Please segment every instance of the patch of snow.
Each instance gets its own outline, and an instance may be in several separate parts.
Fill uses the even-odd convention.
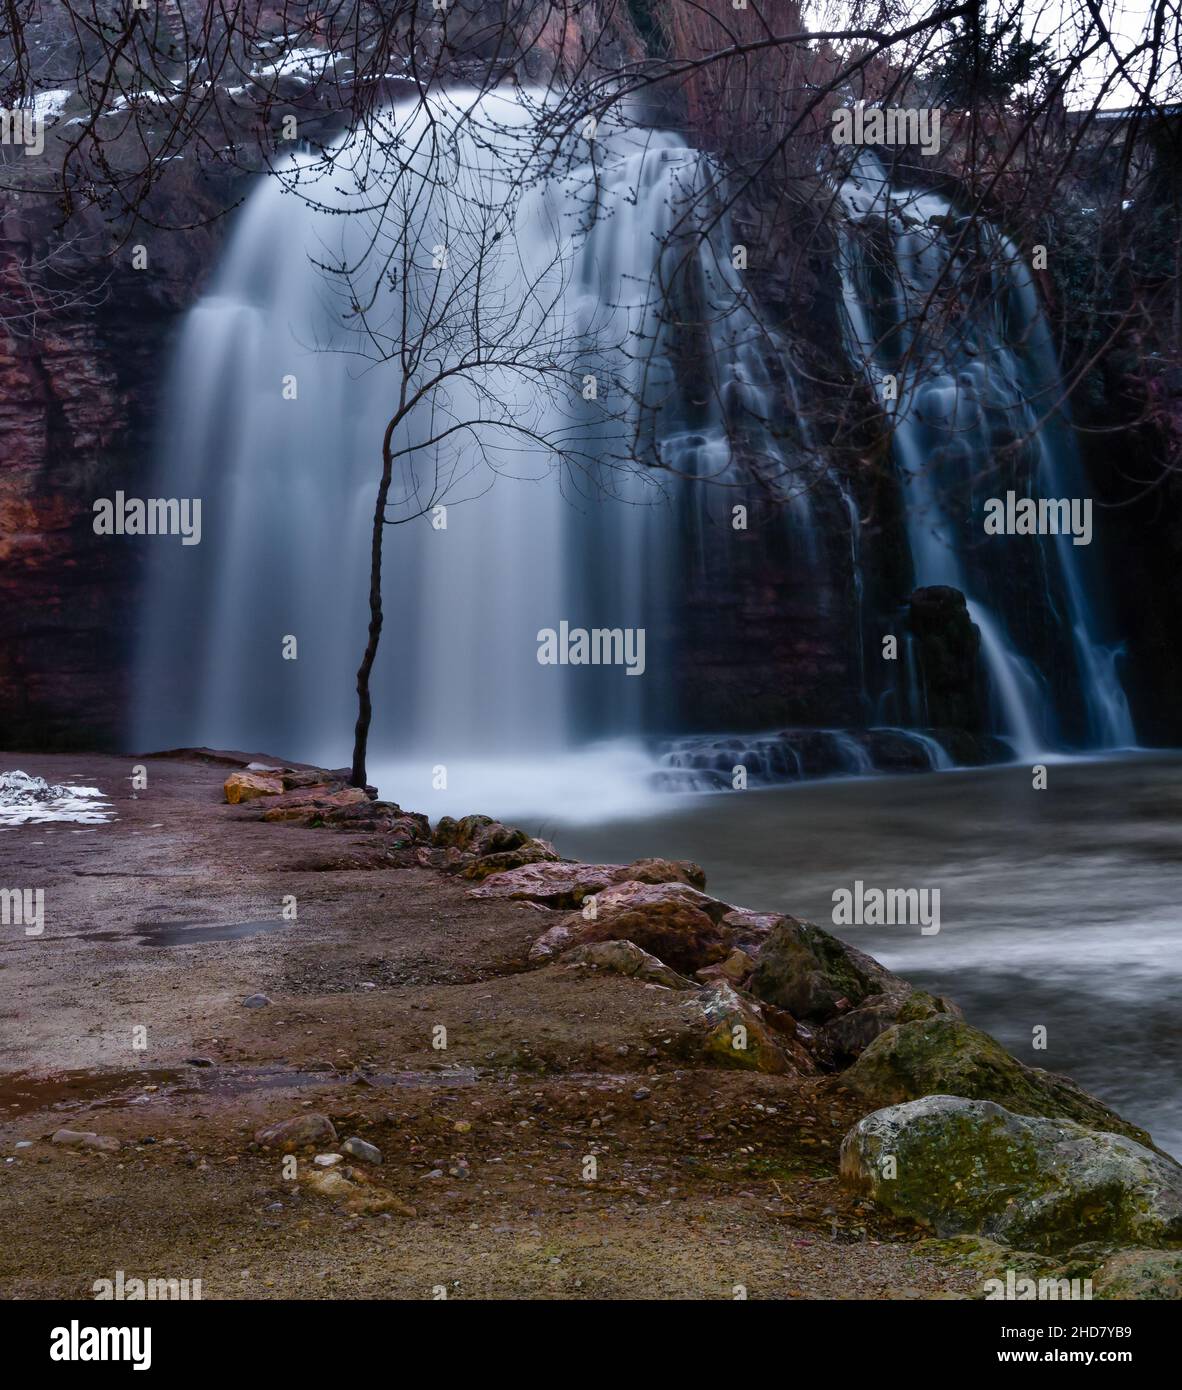
[[[48,122],[55,121],[59,118],[72,95],[71,89],[54,89],[34,94],[31,108],[34,117]]]
[[[129,110],[136,105],[154,105],[169,104],[175,97],[175,93],[163,92],[147,89],[139,89],[120,95],[109,109],[106,114],[115,114]]]
[[[274,62],[261,65],[250,72],[253,79],[270,77],[295,76],[311,80],[324,74],[327,67],[336,61],[335,55],[328,51],[313,47],[305,47],[291,50],[277,58]]]
[[[70,784],[54,785],[18,770],[0,774],[0,828],[32,823],[60,822],[101,823],[111,820],[115,814],[99,788]]]

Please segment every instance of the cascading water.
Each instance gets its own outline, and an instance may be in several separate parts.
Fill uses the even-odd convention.
[[[858,510],[845,484],[823,466],[797,402],[790,354],[764,326],[736,268],[716,170],[676,134],[612,125],[589,147],[539,137],[539,104],[514,89],[397,105],[324,156],[297,156],[260,183],[240,218],[213,286],[188,316],[172,367],[155,493],[203,500],[203,543],[153,552],[141,644],[134,735],[141,748],[202,742],[340,765],[347,759],[355,710],[354,676],[366,638],[369,542],[386,423],[433,371],[455,366],[390,436],[396,460],[383,569],[385,625],[374,678],[373,776],[409,801],[449,778],[436,810],[493,802],[503,815],[563,802],[576,782],[587,815],[631,808],[653,763],[638,736],[669,731],[671,649],[684,576],[732,565],[732,550],[713,541],[753,476],[781,508],[770,542],[791,556],[800,591],[817,596],[830,580],[814,498],[828,488],[830,518],[846,516],[855,627],[863,604]],[[962,315],[949,334],[910,334],[909,311],[939,280],[952,255],[946,200],[893,191],[865,156],[842,191],[851,229],[878,228],[880,259],[870,264],[861,235],[847,235],[842,267],[850,346],[872,374],[899,371],[894,434],[917,582],[966,590],[1005,729],[1022,754],[1045,745],[1055,731],[1046,679],[1014,635],[945,499],[965,508],[997,436],[1025,432],[1042,492],[1066,488],[1075,462],[1059,416],[1039,406],[1059,389],[1053,350],[1029,275],[1003,238],[991,239],[992,295],[1005,309]],[[883,726],[676,741],[657,762],[669,784],[726,786],[739,753],[759,780],[946,765],[944,750],[927,736]],[[1111,655],[1097,640],[1078,559],[1069,542],[1041,549],[1049,607],[1067,613],[1094,746],[1133,742]],[[634,681],[621,669],[541,666],[537,634],[564,621],[571,627],[647,630],[646,678]],[[868,708],[858,633],[852,634],[850,674]],[[454,316],[430,319],[442,283],[456,296]]]
[[[894,455],[903,487],[907,529],[916,585],[949,585],[964,592],[992,687],[999,727],[1022,758],[1064,742],[1062,712],[1044,674],[1057,633],[1027,633],[1021,642],[1013,629],[1016,604],[1001,581],[1007,565],[1019,563],[1013,546],[984,554],[979,527],[983,499],[1004,480],[1024,495],[1047,497],[1079,496],[1080,472],[1063,411],[1063,389],[1053,343],[1030,272],[1012,244],[988,225],[963,219],[952,203],[937,193],[892,187],[877,155],[863,151],[839,191],[846,221],[841,262],[847,345],[892,416]],[[1050,622],[1065,630],[1086,717],[1081,736],[1066,741],[1093,748],[1131,746],[1135,741],[1129,710],[1115,669],[1114,648],[1100,641],[1098,612],[1087,594],[1080,553],[1066,534],[1037,542],[1036,575]]]
[[[407,466],[396,474],[384,560],[385,626],[374,679],[373,763],[400,758],[399,795],[431,789],[438,764],[449,767],[451,799],[470,808],[483,783],[458,765],[498,759],[498,805],[505,806],[505,766],[552,776],[553,754],[595,734],[634,735],[659,720],[660,678],[539,665],[537,633],[560,625],[648,629],[648,670],[658,670],[676,588],[674,533],[700,535],[710,487],[735,482],[731,440],[782,480],[791,472],[767,423],[775,412],[762,332],[730,260],[730,226],[719,216],[710,236],[693,233],[719,206],[706,159],[673,133],[609,128],[581,155],[539,143],[536,104],[510,91],[461,93],[391,108],[379,121],[380,139],[350,135],[325,159],[298,157],[259,184],[236,227],[214,285],[188,316],[174,361],[156,482],[158,495],[204,499],[203,543],[154,555],[142,641],[135,736],[142,747],[201,742],[339,765],[347,759],[355,711],[354,678],[366,637],[369,543],[384,431],[405,384],[412,392],[438,356],[458,369],[394,434]],[[479,266],[478,291],[458,297],[455,323],[437,328],[408,384],[399,356],[427,320],[399,315]],[[569,360],[568,380],[491,361],[464,365],[473,315],[479,311],[532,366]],[[788,525],[806,539],[813,533],[807,490],[786,489]],[[550,441],[575,434],[577,463],[556,468]],[[603,409],[588,406],[584,384],[593,377]]]

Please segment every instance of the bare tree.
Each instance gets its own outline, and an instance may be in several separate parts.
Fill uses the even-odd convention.
[[[570,211],[550,202],[539,184],[535,126],[499,120],[498,107],[515,110],[512,103],[479,92],[435,97],[399,107],[329,156],[336,187],[347,163],[353,187],[344,202],[354,254],[321,264],[350,328],[345,346],[382,371],[393,404],[383,435],[371,536],[368,640],[357,675],[358,709],[352,767],[353,784],[364,786],[372,706],[370,680],[383,628],[382,566],[385,528],[422,517],[443,502],[493,486],[500,475],[521,473],[527,456],[537,469],[577,472],[601,485],[593,445],[610,413],[604,402],[588,403],[578,390],[593,347],[563,305],[572,256],[584,226],[569,226]],[[544,229],[529,242],[538,259],[527,261],[514,231],[523,215]]]
[[[890,186],[940,190],[956,204],[943,271],[870,350],[906,328],[905,373],[929,343],[953,336],[998,272],[996,227],[1020,250],[1049,240],[1060,252],[1037,288],[1058,329],[1064,396],[1085,396],[1108,363],[1125,359],[1119,420],[1084,419],[1084,430],[1156,431],[1161,468],[1129,471],[1134,492],[1155,488],[1182,462],[1182,221],[1176,112],[1182,64],[1177,0],[1151,0],[1140,23],[1116,22],[1104,0],[931,0],[919,10],[898,0],[841,0],[810,6],[758,0],[458,0],[342,0],[330,6],[250,0],[181,0],[109,10],[97,0],[65,0],[47,17],[28,0],[9,0],[0,11],[0,94],[13,107],[65,90],[44,162],[7,157],[0,174],[9,193],[56,204],[63,241],[99,225],[117,247],[139,226],[185,227],[220,216],[234,203],[213,193],[188,206],[161,196],[170,179],[263,170],[282,178],[344,179],[356,195],[344,212],[369,232],[351,255],[322,263],[358,352],[390,374],[391,410],[382,442],[372,531],[369,642],[359,672],[354,778],[363,781],[371,708],[369,682],[382,630],[381,564],[384,529],[480,483],[473,457],[489,478],[506,471],[510,438],[601,485],[604,469],[678,472],[678,462],[650,446],[647,426],[657,406],[645,368],[652,344],[625,337],[614,349],[637,368],[621,386],[628,426],[605,451],[574,389],[583,352],[561,325],[562,237],[542,266],[516,266],[513,295],[499,282],[517,210],[545,180],[562,181],[588,124],[673,125],[705,154],[676,209],[652,287],[688,352],[713,338],[719,311],[703,288],[730,228],[758,253],[732,295],[752,321],[772,389],[762,413],[715,403],[749,475],[779,497],[817,485],[830,469],[852,476],[879,467],[885,414],[837,335],[799,329],[831,301],[847,225],[839,196],[850,163],[830,138],[835,111],[855,104],[941,108],[945,135],[936,159],[904,145],[884,155]],[[504,82],[531,93],[535,120],[495,179],[486,156],[492,134],[439,102],[463,83],[470,116]],[[530,423],[479,383],[506,378],[527,383],[540,407]],[[389,130],[388,109],[413,108],[414,149]],[[52,283],[52,251],[45,251],[22,282]],[[789,449],[769,448],[787,415],[801,422]],[[431,262],[436,245],[450,247],[446,274]],[[305,154],[296,177],[287,156],[296,141]]]

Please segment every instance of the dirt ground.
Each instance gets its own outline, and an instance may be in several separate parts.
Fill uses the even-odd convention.
[[[365,837],[258,821],[255,807],[223,804],[224,765],[148,759],[148,790],[131,793],[132,758],[0,754],[0,768],[102,787],[118,816],[105,826],[33,825],[0,830],[0,886],[45,889],[45,933],[35,938],[8,924],[0,938],[0,1297],[89,1297],[96,1279],[200,1278],[202,1298],[440,1298],[737,1298],[919,1298],[975,1296],[973,1276],[914,1253],[921,1232],[843,1191],[836,1177],[837,1146],[860,1112],[831,1082],[700,1067],[691,1063],[681,995],[627,978],[555,965],[526,970],[526,950],[553,917],[538,906],[472,900],[468,881],[423,868],[337,869]],[[356,1135],[382,1150],[381,1166],[347,1161],[362,1198],[341,1202],[312,1190],[310,1152],[285,1177],[283,1156],[253,1141],[260,1125],[308,1112],[330,1116],[341,1141]],[[115,1152],[49,1143],[61,1126],[119,1139]],[[296,898],[297,921],[282,919],[288,896]],[[258,992],[272,1002],[243,1007]]]

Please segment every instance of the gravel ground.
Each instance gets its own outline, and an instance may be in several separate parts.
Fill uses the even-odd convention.
[[[0,935],[0,1296],[87,1296],[97,1278],[201,1278],[203,1298],[435,1298],[632,1298],[972,1298],[973,1276],[914,1252],[921,1231],[847,1194],[836,1181],[837,1145],[860,1111],[828,1081],[692,1067],[679,996],[629,979],[552,967],[526,972],[525,952],[548,922],[544,909],[467,898],[468,883],[425,868],[339,869],[364,837],[264,823],[221,800],[226,767],[196,760],[148,759],[148,790],[131,794],[132,758],[0,754],[0,767],[102,787],[118,817],[104,826],[32,825],[0,830],[0,882],[45,890],[45,932],[37,938],[10,924]],[[311,1152],[301,1153],[290,1178],[280,1153],[254,1142],[259,1126],[309,1112],[329,1116],[341,1140],[356,1134],[382,1150],[380,1167],[345,1159],[353,1184],[344,1202],[313,1190]],[[49,1143],[61,1126],[120,1140],[118,1152]],[[283,920],[283,899],[295,896],[297,921]],[[261,991],[272,1003],[248,1010],[242,1001]]]

